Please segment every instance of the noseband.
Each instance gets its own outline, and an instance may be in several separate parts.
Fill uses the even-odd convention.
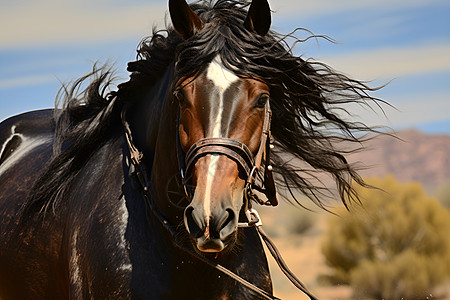
[[[247,146],[243,143],[234,139],[221,137],[200,139],[190,147],[185,155],[182,149],[179,134],[180,117],[178,111],[177,128],[177,153],[181,176],[186,196],[189,200],[192,196],[192,192],[190,188],[189,181],[193,166],[202,157],[209,155],[222,155],[234,161],[237,165],[240,172],[244,177],[246,181],[243,194],[244,201],[243,208],[249,222],[238,223],[238,227],[246,227],[253,226],[260,221],[259,215],[255,210],[251,208],[251,199],[262,205],[274,206],[278,205],[275,186],[272,172],[273,168],[270,164],[270,151],[274,146],[270,144],[271,130],[270,132],[271,116],[271,111],[269,101],[265,106],[264,120],[260,144],[255,157]],[[253,191],[254,189],[266,195],[267,201],[261,200]],[[260,174],[260,168],[264,161],[264,173],[262,177]],[[257,176],[262,183],[261,187],[256,184]]]

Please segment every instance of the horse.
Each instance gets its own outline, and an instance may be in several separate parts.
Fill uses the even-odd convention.
[[[275,206],[281,197],[301,206],[301,201],[290,197],[298,190],[323,208],[322,189],[304,175],[309,172],[292,162],[296,160],[334,177],[339,197],[346,205],[357,199],[352,183],[365,184],[354,167],[345,160],[345,153],[333,145],[342,139],[359,143],[358,133],[374,130],[363,124],[347,120],[338,112],[343,104],[381,101],[370,95],[374,89],[359,81],[337,72],[327,65],[294,55],[286,40],[294,34],[281,35],[271,30],[271,12],[267,0],[239,1],[232,0],[202,1],[189,5],[183,0],[168,0],[172,24],[141,42],[136,61],[128,63],[129,80],[112,89],[113,73],[106,68],[94,68],[93,72],[60,90],[60,104],[54,109],[34,111],[9,118],[0,124],[0,299],[129,299],[275,299],[266,256],[259,233],[260,219],[255,206],[259,204]],[[86,80],[92,81],[83,91],[79,89]]]

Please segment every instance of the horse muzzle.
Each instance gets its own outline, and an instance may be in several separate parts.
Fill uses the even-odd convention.
[[[185,226],[192,238],[196,241],[197,249],[203,252],[221,252],[234,241],[238,225],[238,218],[234,208],[230,206],[230,207],[223,209],[221,208],[213,209],[208,213],[204,206],[197,206],[194,202],[185,209],[184,218]]]

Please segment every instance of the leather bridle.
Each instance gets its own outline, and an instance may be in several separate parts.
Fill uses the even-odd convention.
[[[256,210],[252,209],[251,204],[252,200],[262,205],[277,206],[278,202],[276,195],[276,189],[272,173],[273,168],[270,164],[270,152],[274,145],[270,143],[271,135],[270,125],[272,113],[270,107],[269,101],[267,101],[264,108],[264,120],[259,148],[255,156],[244,143],[230,138],[218,137],[200,139],[190,147],[186,154],[182,149],[179,135],[180,117],[180,113],[178,110],[177,123],[177,153],[182,182],[187,199],[190,200],[192,196],[189,181],[193,166],[202,157],[208,155],[223,155],[234,161],[237,165],[239,170],[245,179],[245,183],[243,195],[243,210],[248,220],[247,222],[239,222],[238,227],[249,227],[261,221]],[[265,195],[267,200],[263,201],[254,193],[254,189]],[[264,172],[262,176],[260,174],[260,169],[264,162]],[[260,186],[256,184],[258,175],[262,185]]]
[[[318,300],[315,296],[311,294],[305,286],[289,269],[280,254],[275,245],[265,233],[262,228],[262,223],[257,211],[251,207],[251,199],[262,205],[271,205],[275,206],[278,204],[270,159],[270,150],[274,147],[270,144],[271,130],[270,132],[271,112],[268,101],[265,106],[265,115],[261,140],[259,148],[255,157],[244,143],[228,138],[208,138],[197,141],[188,151],[185,156],[182,150],[179,138],[179,110],[177,125],[177,150],[183,184],[186,195],[189,200],[190,194],[186,174],[189,174],[191,168],[200,157],[210,154],[224,155],[235,161],[246,176],[246,182],[244,190],[244,203],[243,208],[248,221],[238,223],[238,227],[255,227],[257,231],[275,260],[282,271],[292,283],[312,300]],[[150,211],[167,231],[171,234],[175,246],[221,272],[250,289],[265,299],[279,299],[254,285],[228,269],[217,263],[202,256],[185,246],[177,239],[178,235],[172,224],[160,213],[151,196],[150,183],[147,176],[147,171],[142,161],[143,153],[134,145],[131,130],[126,118],[126,107],[121,114],[121,118],[124,128],[125,138],[130,154],[129,158],[131,163],[129,173],[131,178],[136,181]],[[256,179],[259,174],[262,162],[264,162],[264,174],[262,178],[262,186],[256,185]],[[268,201],[262,201],[252,190],[254,189],[266,195]]]

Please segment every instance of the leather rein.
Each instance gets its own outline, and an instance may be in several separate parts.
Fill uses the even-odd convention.
[[[272,172],[273,168],[270,164],[270,150],[274,148],[270,141],[271,133],[270,129],[271,119],[271,113],[269,101],[265,104],[265,114],[260,145],[255,157],[246,145],[236,140],[225,138],[207,138],[197,141],[186,153],[182,150],[179,137],[180,112],[178,110],[177,123],[177,153],[182,181],[186,197],[190,199],[192,195],[189,186],[189,175],[192,167],[199,158],[209,154],[224,155],[236,162],[240,171],[246,176],[246,181],[243,194],[244,201],[243,208],[247,221],[238,223],[238,227],[244,228],[255,227],[273,257],[282,271],[292,283],[312,300],[318,300],[315,296],[311,294],[305,286],[292,272],[287,266],[276,247],[263,230],[261,219],[257,211],[251,207],[251,200],[263,205],[277,206],[278,202],[276,196],[276,190]],[[193,250],[186,247],[177,239],[177,233],[174,228],[159,212],[151,196],[150,189],[150,182],[147,176],[147,170],[142,161],[143,153],[137,149],[133,142],[132,133],[129,125],[125,118],[126,110],[124,109],[121,114],[122,123],[124,128],[125,137],[130,155],[130,177],[136,181],[149,209],[173,238],[174,245],[212,267],[227,275],[266,299],[279,299],[249,282],[216,262],[200,255]],[[263,201],[254,193],[253,188],[267,197],[267,201]],[[264,162],[264,176],[259,175],[262,162]],[[256,181],[258,176],[263,186],[257,186]]]

